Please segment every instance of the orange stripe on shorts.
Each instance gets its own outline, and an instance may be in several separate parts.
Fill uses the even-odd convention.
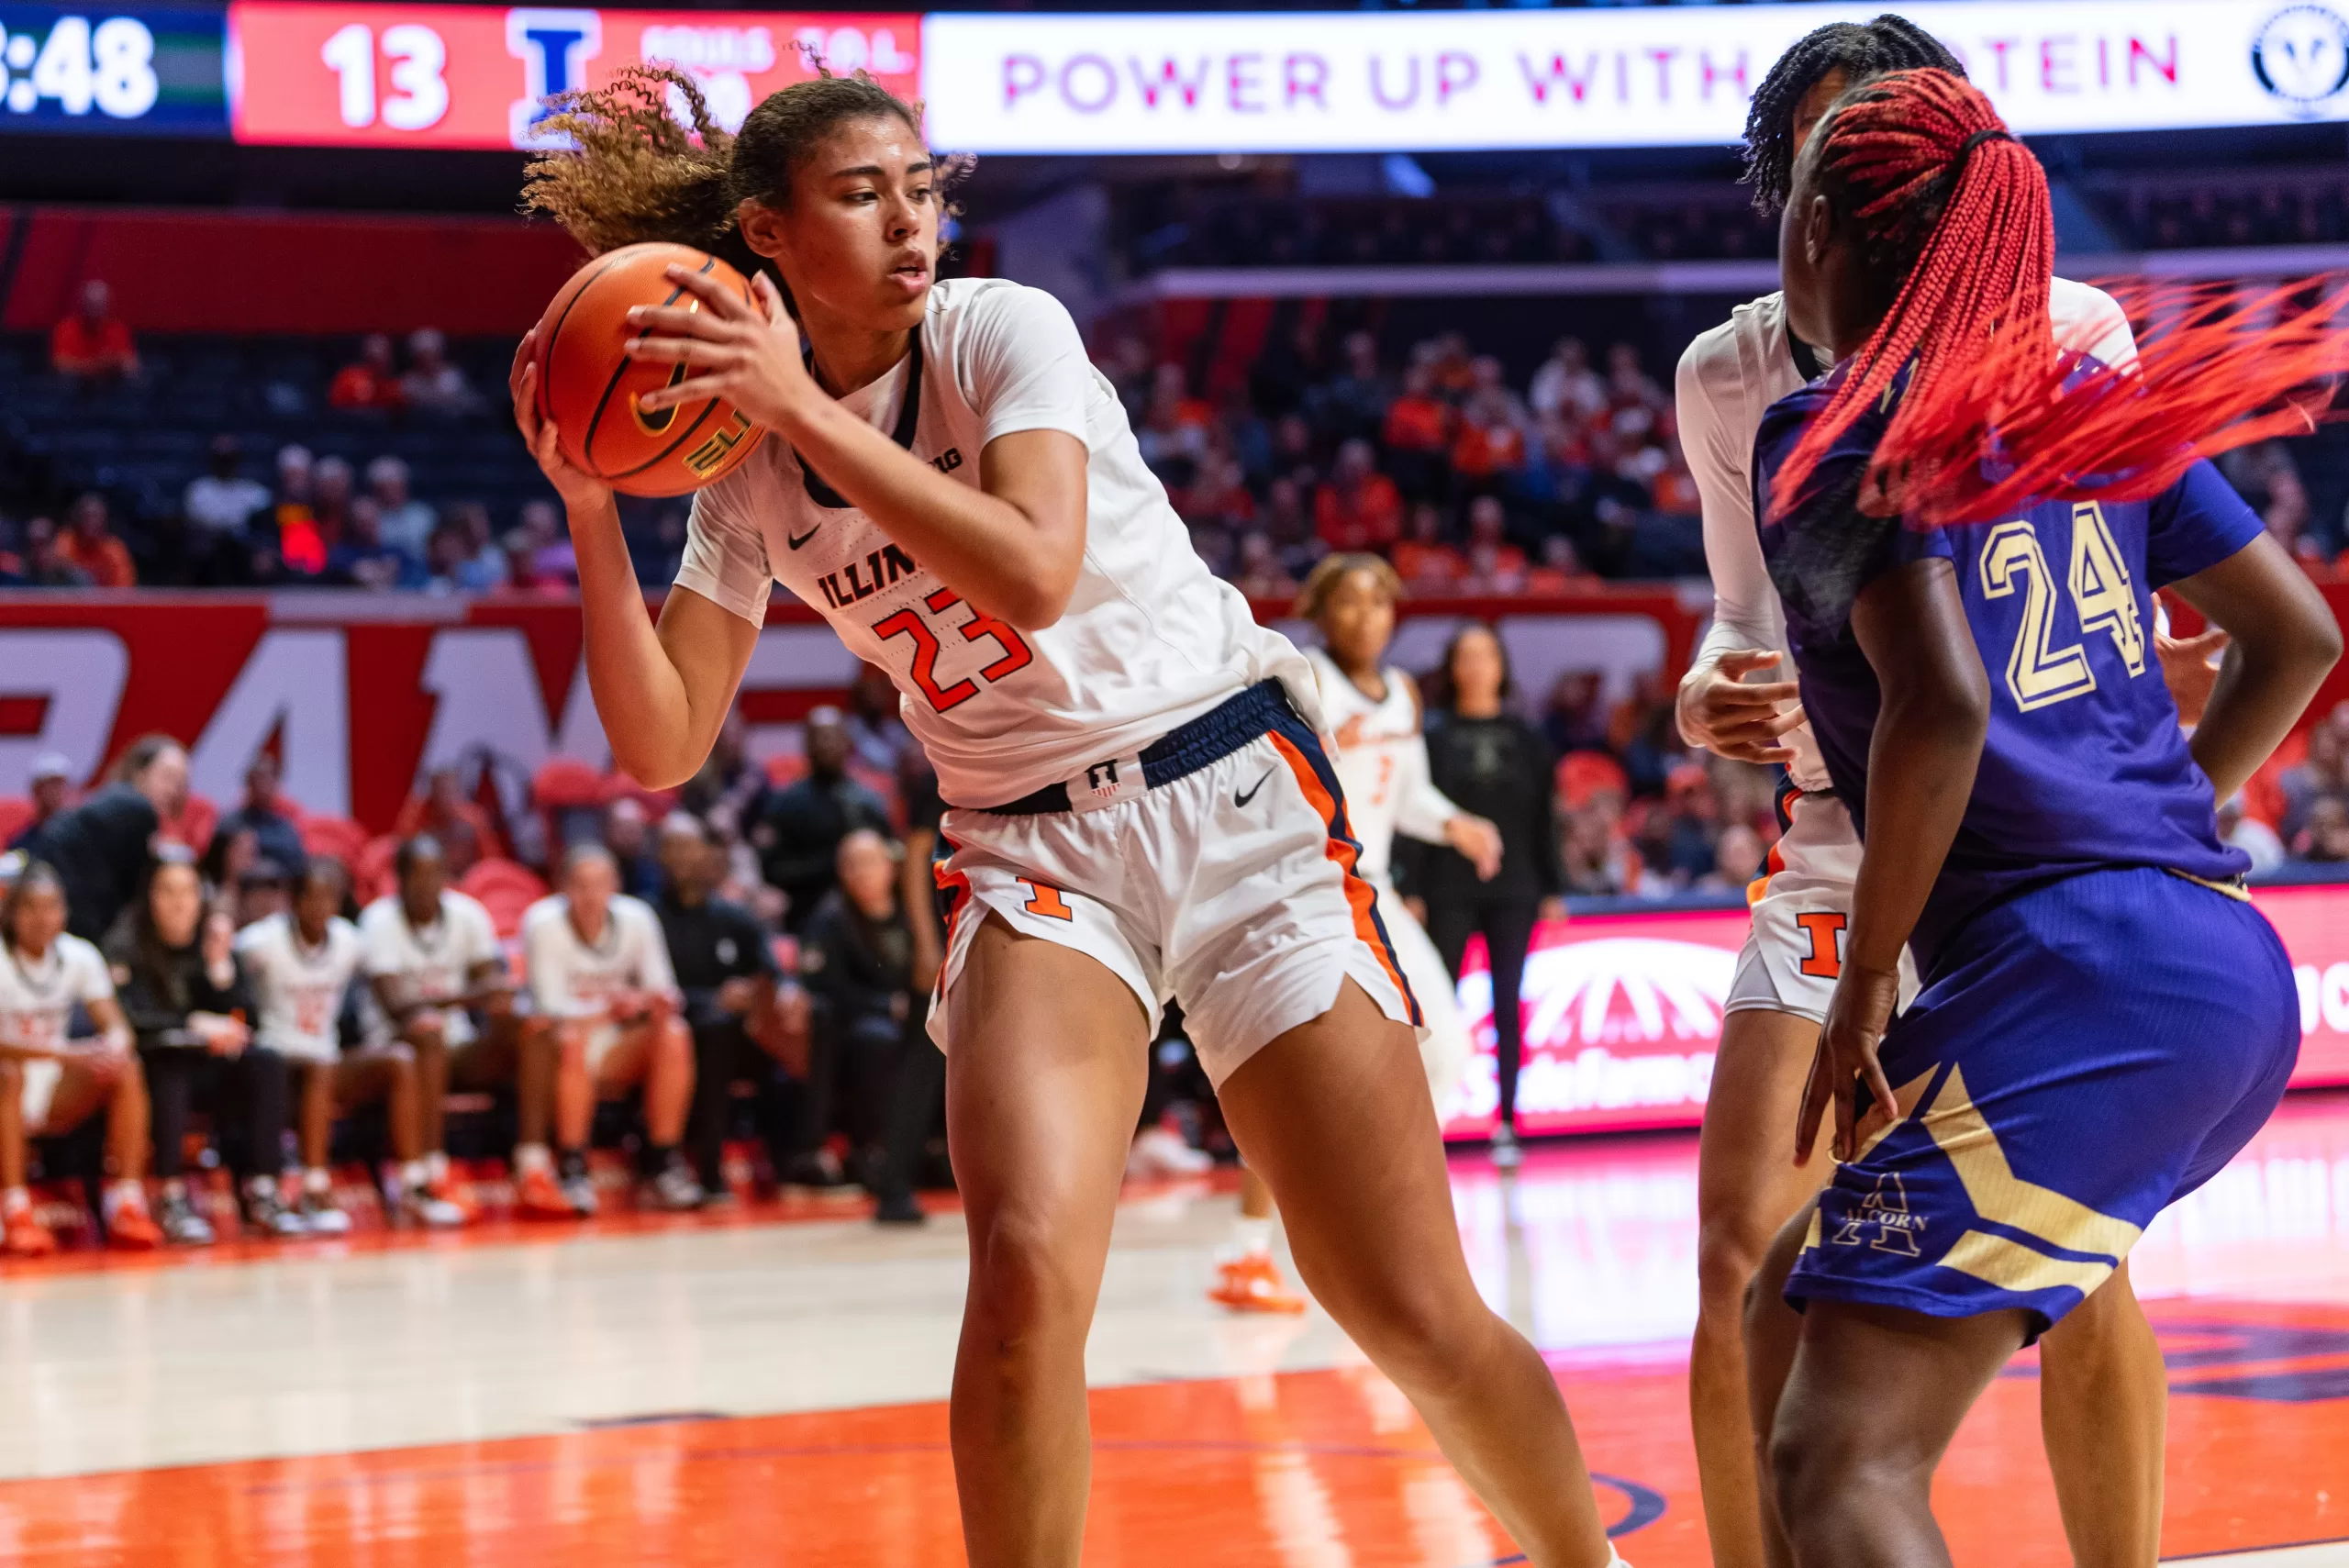
[[[1328,858],[1341,868],[1357,936],[1373,951],[1408,1007],[1415,1007],[1412,993],[1374,916],[1375,891],[1354,873],[1358,851],[1338,829],[1341,811],[1336,800],[1321,783],[1310,762],[1290,740],[1275,730],[1266,735],[1278,751],[1308,800],[1330,830],[1326,848]]]

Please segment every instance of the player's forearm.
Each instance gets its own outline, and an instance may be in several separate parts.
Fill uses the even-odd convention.
[[[615,505],[607,498],[591,510],[572,512],[569,523],[578,570],[584,628],[584,660],[591,692],[617,764],[630,776],[656,788],[689,776],[702,759],[692,755],[693,715],[687,689],[647,611]]]
[[[945,476],[840,404],[821,398],[801,412],[788,436],[800,458],[922,564],[982,612],[1025,631],[1050,626],[1061,617],[1074,592],[1082,561],[1082,529],[1072,542],[1008,500]]]
[[[1844,962],[1854,967],[1881,973],[1897,966],[1965,817],[1987,729],[1987,711],[1933,697],[1896,706],[1888,699],[1872,738],[1863,862],[1856,880]]]

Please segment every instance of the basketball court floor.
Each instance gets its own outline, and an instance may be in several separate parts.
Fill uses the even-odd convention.
[[[944,1408],[962,1291],[963,1238],[951,1212],[914,1233],[761,1213],[735,1219],[607,1220],[587,1230],[490,1229],[458,1238],[228,1248],[190,1262],[71,1257],[0,1273],[0,1562],[367,1567],[642,1564],[929,1568],[961,1562]],[[1202,1297],[1233,1204],[1228,1182],[1133,1192],[1122,1211],[1090,1356],[1097,1453],[1086,1562],[1108,1568],[1264,1564],[1269,1568],[1475,1567],[1512,1561],[1512,1545],[1444,1466],[1405,1401],[1318,1312],[1299,1320],[1229,1318]],[[2231,1170],[2154,1227],[2137,1253],[2136,1276],[2167,1353],[2173,1395],[2165,1556],[2229,1558],[2253,1568],[2349,1568],[2349,1095],[2299,1095]],[[1546,1353],[1572,1404],[1625,1555],[1641,1568],[1698,1568],[1707,1562],[1685,1407],[1685,1349],[1695,1309],[1695,1144],[1678,1135],[1586,1141],[1535,1151],[1519,1180],[1501,1183],[1476,1155],[1454,1160],[1457,1213],[1482,1287]],[[1977,1407],[1943,1474],[1941,1504],[1959,1562],[2057,1568],[2066,1554],[2039,1448],[2036,1368],[2024,1355]]]

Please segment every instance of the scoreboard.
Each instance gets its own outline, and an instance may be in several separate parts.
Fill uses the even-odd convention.
[[[0,129],[113,134],[217,135],[225,129],[226,102],[222,30],[217,13],[196,10],[142,9],[134,11],[0,2]]]
[[[837,75],[862,69],[908,99],[919,95],[918,16],[774,12],[636,11],[237,0],[227,12],[231,131],[242,142],[464,149],[529,148],[537,144],[549,95],[605,84],[625,66],[650,61],[672,63],[696,78],[717,120],[732,129],[766,94],[815,74],[818,60]]]

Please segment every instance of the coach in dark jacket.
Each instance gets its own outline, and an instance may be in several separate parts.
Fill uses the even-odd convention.
[[[118,762],[111,782],[79,805],[58,813],[44,825],[31,847],[32,858],[53,865],[66,887],[70,931],[93,942],[104,941],[121,912],[136,899],[146,875],[152,841],[162,821],[177,818],[187,799],[189,762],[185,750],[167,736],[148,736],[135,742]]]
[[[788,897],[783,925],[795,934],[803,933],[819,904],[835,884],[835,856],[841,843],[852,831],[868,830],[886,836],[893,830],[887,806],[876,794],[845,775],[852,743],[843,718],[836,709],[819,708],[809,715],[805,728],[808,774],[786,788],[763,792],[751,806],[748,836],[760,853],[763,879]]]
[[[685,1145],[706,1194],[724,1194],[722,1148],[732,1086],[745,1079],[755,1084],[758,1126],[776,1152],[779,1168],[780,1062],[761,1040],[775,1038],[771,1029],[752,1034],[751,1019],[766,1020],[776,1006],[780,973],[765,930],[749,909],[713,895],[723,873],[723,853],[699,819],[683,812],[671,815],[662,825],[657,847],[663,884],[654,902],[694,1040],[697,1072]]]

